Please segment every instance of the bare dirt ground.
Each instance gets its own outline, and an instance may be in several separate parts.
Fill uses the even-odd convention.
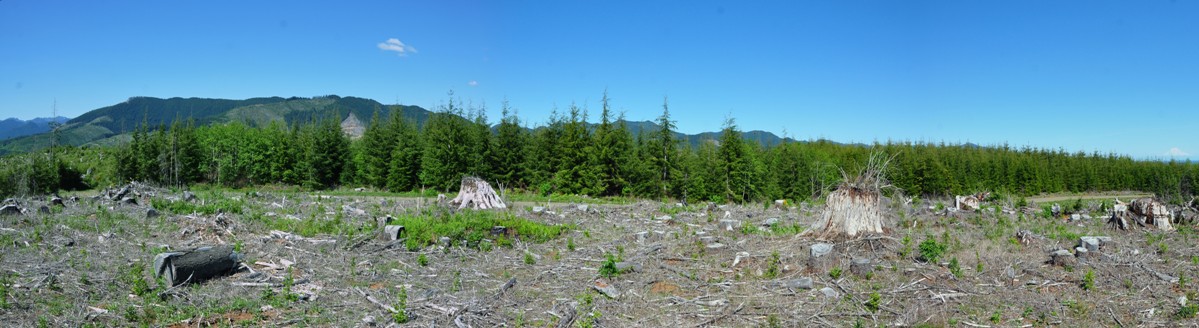
[[[934,214],[936,200],[892,206],[894,225],[888,234],[853,240],[818,240],[798,234],[819,215],[821,205],[680,205],[646,201],[628,205],[552,204],[543,208],[523,203],[508,211],[535,222],[571,225],[571,230],[543,244],[517,240],[510,246],[483,247],[458,241],[413,250],[372,236],[376,217],[407,215],[434,205],[433,200],[273,193],[200,193],[194,204],[235,204],[236,212],[179,214],[160,209],[160,216],[146,215],[151,202],[183,198],[181,193],[145,187],[135,193],[136,205],[86,197],[38,212],[48,199],[17,199],[26,213],[0,216],[0,297],[0,321],[7,326],[183,326],[656,327],[948,326],[993,327],[1044,326],[1194,326],[1194,279],[1199,263],[1193,228],[1182,224],[1176,232],[1108,230],[1103,219],[1069,221],[1041,216],[1041,209],[1011,209],[999,204],[985,204],[984,210]],[[169,288],[154,280],[149,264],[159,251],[232,243],[245,255],[246,269],[213,280]],[[281,220],[321,222],[364,229],[310,235],[272,232]],[[1050,251],[1075,249],[1081,236],[1111,236],[1098,250],[1050,264]],[[610,255],[627,270],[609,278],[600,273]],[[813,260],[810,248],[819,243],[833,244],[832,254]],[[389,308],[406,307],[407,321],[398,324]],[[935,253],[937,246],[945,247],[936,261],[928,261],[920,249]],[[1087,206],[1093,216],[1104,217],[1097,203]],[[854,260],[869,260],[868,265],[851,268]]]

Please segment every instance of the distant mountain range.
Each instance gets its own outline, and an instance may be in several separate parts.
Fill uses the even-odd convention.
[[[55,118],[63,124],[59,131],[59,143],[73,146],[118,144],[130,140],[130,133],[143,123],[153,126],[169,125],[176,120],[195,120],[198,126],[231,122],[244,122],[252,126],[264,126],[273,122],[289,124],[330,117],[336,113],[338,121],[345,120],[351,112],[364,123],[368,123],[377,110],[381,117],[388,117],[393,110],[401,110],[406,118],[423,125],[432,112],[419,106],[385,105],[370,99],[331,95],[311,98],[293,97],[289,98],[273,97],[238,100],[202,98],[173,98],[133,97],[121,103],[93,110],[73,119]],[[6,133],[0,142],[0,155],[30,151],[50,147],[53,138],[48,127],[49,119],[36,119],[28,122],[11,119],[0,122],[0,132]],[[767,146],[781,143],[783,139],[772,133],[763,131],[743,132],[745,138]],[[718,140],[721,132],[706,132],[694,135],[676,134],[678,138],[696,146],[705,140]],[[634,136],[644,132],[657,131],[660,127],[651,121],[627,121],[627,125]],[[42,129],[25,128],[21,123],[35,126],[41,121]],[[7,124],[11,121],[16,123],[11,129]]]
[[[15,118],[10,118],[0,121],[0,140],[4,140],[19,137],[49,132],[52,128],[51,123],[61,124],[67,122],[70,118],[62,117],[55,117],[51,118],[36,118],[27,121]]]

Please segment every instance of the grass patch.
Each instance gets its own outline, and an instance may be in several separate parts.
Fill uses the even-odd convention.
[[[438,213],[426,212],[422,214],[401,216],[392,224],[403,225],[405,229],[401,237],[407,239],[407,247],[414,250],[433,244],[441,237],[448,237],[454,241],[466,241],[468,245],[477,245],[485,238],[494,240],[497,245],[512,246],[512,238],[537,243],[544,243],[559,236],[568,230],[568,225],[549,225],[524,219],[505,212],[483,211],[462,211],[455,213],[442,212]],[[491,235],[492,228],[498,226],[506,227],[508,233],[497,235]]]
[[[185,201],[175,201],[159,198],[150,199],[152,207],[178,215],[187,215],[195,213],[206,215],[214,215],[219,213],[242,214],[245,206],[245,202],[239,199],[226,198],[217,196],[214,200],[200,203]]]

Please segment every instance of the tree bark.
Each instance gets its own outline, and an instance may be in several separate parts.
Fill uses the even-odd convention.
[[[226,245],[205,246],[190,250],[157,254],[154,263],[156,276],[161,276],[172,286],[178,285],[189,282],[196,283],[234,272],[243,255],[233,251],[233,247]]]

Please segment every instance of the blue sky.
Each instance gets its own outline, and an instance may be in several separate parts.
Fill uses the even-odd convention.
[[[0,0],[0,117],[49,117],[56,99],[58,114],[71,117],[136,96],[233,98],[339,94],[434,108],[447,101],[447,91],[476,106],[486,106],[491,120],[496,122],[504,98],[530,123],[544,123],[553,108],[564,111],[573,103],[587,107],[596,120],[602,93],[607,88],[615,108],[632,120],[651,120],[660,115],[664,96],[682,133],[715,132],[730,115],[743,130],[765,130],[802,139],[825,138],[845,142],[899,141],[964,142],[1125,154],[1139,158],[1166,157],[1175,147],[1180,159],[1199,155],[1199,1],[1178,1],[427,1],[330,2],[284,1],[114,1]]]

